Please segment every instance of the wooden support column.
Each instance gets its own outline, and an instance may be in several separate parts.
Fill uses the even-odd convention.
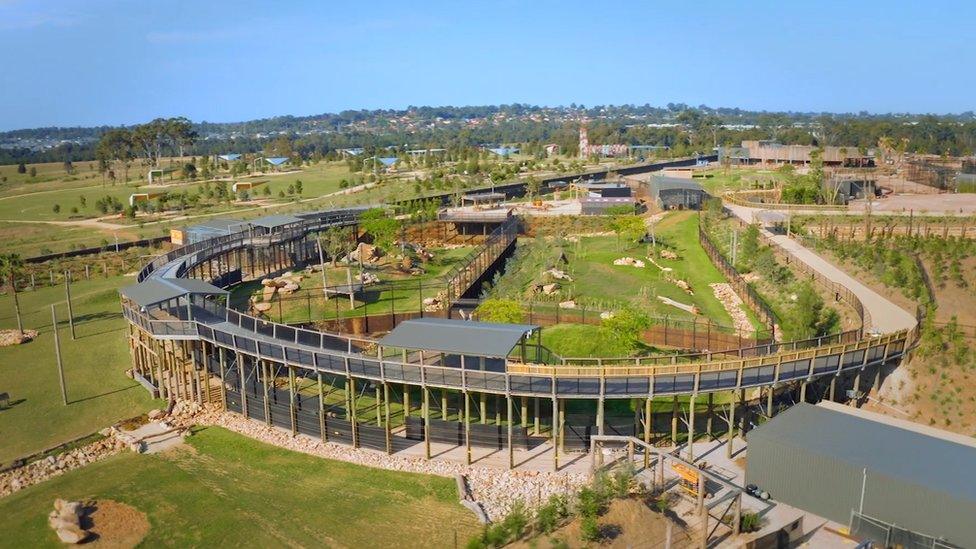
[[[263,380],[264,398],[264,408],[266,424],[270,426],[272,425],[270,412],[269,389],[270,366],[268,362],[263,360],[259,360],[261,367]]]
[[[296,397],[296,378],[294,368],[293,366],[287,366],[288,370],[289,392],[289,403],[290,419],[292,436],[297,435],[297,420]]]
[[[735,414],[736,408],[735,393],[733,393],[732,401],[730,405],[729,416],[726,450],[726,458],[732,458],[732,451],[735,429]]]
[[[653,420],[652,403],[652,399],[649,397],[645,399],[644,413],[643,440],[646,444],[650,445],[651,432]],[[646,447],[644,449],[644,467],[646,470],[649,466],[650,453]]]
[[[552,415],[551,438],[553,449],[553,463],[555,472],[559,470],[559,452],[558,421],[558,399],[555,397],[552,398]]]
[[[430,442],[430,418],[429,395],[428,390],[425,385],[423,388],[422,386],[423,396],[423,401],[422,408],[424,431],[425,457],[428,461],[431,457]]]
[[[351,425],[353,444],[354,449],[359,447],[359,441],[357,419],[356,383],[355,378],[349,377],[348,381],[350,389],[350,393]]]
[[[374,401],[375,399],[376,419],[376,426],[382,426],[382,411],[381,402],[383,402],[383,399],[381,395],[381,389],[378,384],[375,388],[375,394]]]
[[[770,419],[774,416],[774,412],[773,408],[774,402],[775,384],[767,387],[767,400],[766,404],[767,414]]]
[[[515,466],[513,440],[513,425],[514,421],[513,414],[513,404],[511,395],[506,395],[507,415],[506,413],[507,421],[507,440],[509,463],[509,469],[514,469]]]
[[[403,388],[403,405],[405,422],[406,424],[406,419],[410,414],[410,386],[404,383]]]
[[[831,377],[829,388],[828,397],[829,401],[835,402],[835,393],[837,376],[836,374]]]
[[[540,397],[533,397],[534,424],[533,434],[537,437],[540,433]]]
[[[480,395],[480,423],[484,426],[487,422],[487,395],[483,391]]]
[[[245,380],[247,373],[245,365],[247,359],[246,359],[245,355],[237,354],[237,359],[239,374],[239,381],[241,398],[242,412],[245,417],[248,417],[248,405],[246,391],[246,385]]]
[[[734,500],[734,513],[732,523],[732,535],[737,536],[740,534],[741,524],[742,496],[742,492],[738,492]]]
[[[383,385],[383,395],[385,419],[384,424],[385,429],[384,432],[385,436],[386,450],[389,456],[393,453],[392,443],[390,401],[389,388],[389,384],[384,382]]]
[[[464,435],[466,455],[466,464],[470,466],[472,458],[470,440],[470,425],[471,421],[470,414],[470,396],[466,390],[463,394],[464,402]]]
[[[527,430],[528,422],[528,397],[522,396],[524,397],[520,397],[520,424],[523,430]]]
[[[677,395],[674,395],[672,401],[671,435],[672,445],[677,445],[678,427],[678,420],[679,406],[678,399]]]
[[[601,393],[598,398],[597,415],[597,434],[602,437],[605,433],[604,432],[604,407],[605,403],[602,388],[602,379],[601,382]]]
[[[447,421],[448,419],[448,398],[447,389],[440,389],[441,396],[440,409],[440,416],[442,420]]]
[[[857,395],[858,395],[860,388],[861,369],[858,369],[855,374],[853,384],[854,398],[850,400],[850,405],[856,407],[858,404],[859,399]]]
[[[317,372],[318,391],[319,399],[319,417],[320,437],[323,443],[328,441],[326,417],[325,395],[321,372]]]
[[[693,446],[695,435],[695,401],[697,397],[697,394],[692,394],[689,400],[689,410],[687,452],[687,459],[692,462],[694,461],[694,453]]]
[[[800,402],[806,402],[806,393],[808,382],[809,381],[805,380],[800,383],[800,394],[799,398]]]
[[[707,406],[706,429],[706,433],[710,441],[711,440],[713,433],[714,400],[714,393],[709,392],[707,395]]]
[[[218,350],[220,374],[220,390],[222,410],[226,412],[227,408],[226,381],[225,383],[226,365],[226,350],[221,346]]]

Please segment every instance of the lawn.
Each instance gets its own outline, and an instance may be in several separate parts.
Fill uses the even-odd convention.
[[[731,318],[708,284],[727,281],[710,261],[698,241],[698,219],[695,211],[672,212],[655,225],[656,248],[650,245],[620,242],[615,236],[583,236],[576,242],[559,238],[525,243],[516,263],[506,266],[512,282],[500,281],[496,287],[496,295],[519,299],[559,301],[574,299],[579,307],[585,307],[591,311],[616,309],[626,305],[637,307],[651,315],[690,320],[692,314],[662,302],[656,296],[663,296],[684,304],[697,306],[701,313],[700,319],[707,318],[718,324],[731,325]],[[542,271],[552,264],[560,247],[568,260],[555,266],[565,271],[573,278],[573,282],[560,282],[562,289],[554,296],[533,295],[530,287],[543,282]],[[612,261],[624,257],[631,257],[645,262],[645,268],[624,265],[614,265]],[[655,250],[669,250],[679,255],[677,260],[661,258]],[[676,284],[677,279],[689,283],[694,295],[689,295]],[[668,273],[661,270],[647,259],[651,254],[659,265],[673,270]]]
[[[19,293],[25,328],[39,330],[39,338],[27,344],[0,349],[0,392],[8,392],[13,406],[0,412],[0,463],[56,445],[67,440],[94,432],[119,420],[137,415],[153,407],[154,402],[143,388],[123,374],[131,362],[125,338],[127,325],[120,313],[117,288],[133,282],[132,278],[112,277],[79,282],[71,286],[78,339],[72,342],[66,322],[63,285]],[[54,351],[50,305],[58,301],[62,350],[69,405],[62,404]],[[0,328],[16,328],[11,296],[3,294],[0,298]]]
[[[382,282],[402,282],[396,289],[371,290],[367,287],[365,302],[360,295],[354,309],[349,309],[348,297],[335,297],[325,300],[321,292],[321,273],[316,273],[302,281],[303,288],[288,296],[273,298],[271,310],[265,314],[278,322],[293,323],[341,317],[355,317],[367,314],[385,314],[394,309],[398,312],[419,311],[421,307],[421,295],[418,287],[423,283],[423,297],[431,297],[444,289],[443,276],[475,249],[472,245],[453,248],[435,248],[431,250],[435,257],[423,266],[426,270],[425,274],[412,276],[398,272],[388,265],[380,269],[367,269],[379,277]],[[247,300],[252,295],[260,295],[262,288],[261,281],[252,281],[240,285],[233,289],[231,296],[231,305],[236,309],[244,311],[248,309]],[[345,267],[333,268],[327,264],[327,278],[329,286],[346,284],[347,276]],[[352,274],[354,279],[359,273],[358,267],[353,267]]]
[[[200,547],[314,547],[447,547],[467,539],[479,529],[474,516],[459,504],[454,479],[375,469],[305,455],[261,443],[213,426],[198,431],[188,439],[189,447],[153,455],[122,454],[74,471],[0,500],[0,538],[6,547],[60,546],[45,519],[55,498],[116,500],[146,513],[150,527],[143,546]]]

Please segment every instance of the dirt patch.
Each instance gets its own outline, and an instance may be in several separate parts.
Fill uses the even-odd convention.
[[[128,505],[112,500],[95,500],[88,502],[85,506],[86,513],[82,521],[82,527],[90,532],[89,541],[84,545],[102,548],[131,548],[139,544],[147,534],[150,527],[148,519],[144,513]]]
[[[4,347],[22,344],[29,342],[36,338],[38,334],[36,330],[24,330],[22,333],[17,330],[0,330],[0,347]]]
[[[581,540],[580,520],[576,519],[562,527],[546,538],[548,540],[562,540],[569,548],[580,548],[597,546],[612,548],[623,548],[663,546],[666,535],[667,524],[672,521],[668,517],[652,510],[644,503],[635,499],[614,500],[606,513],[597,520],[605,537],[600,543],[586,543]],[[695,541],[685,528],[677,523],[672,522],[672,547],[692,547]],[[542,547],[548,545],[548,541],[536,538],[516,543],[512,546],[521,549],[535,546]]]

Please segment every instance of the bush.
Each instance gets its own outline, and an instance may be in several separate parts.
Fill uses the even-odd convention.
[[[522,537],[529,522],[528,514],[524,505],[521,501],[517,501],[513,505],[511,509],[502,522],[501,525],[507,533],[509,538],[518,539]]]
[[[558,495],[552,495],[546,503],[537,510],[536,515],[536,525],[537,530],[543,533],[548,534],[554,531],[559,525],[561,521],[568,517],[569,512],[565,497]]]
[[[762,519],[756,512],[744,512],[740,517],[740,532],[746,533],[758,531],[762,525]]]
[[[595,542],[599,540],[601,536],[600,526],[597,520],[596,516],[584,516],[581,521],[580,527],[581,539],[586,542]]]
[[[517,302],[513,300],[492,298],[484,301],[478,306],[477,310],[480,320],[487,322],[510,323],[519,323],[523,322],[523,311],[521,305]]]

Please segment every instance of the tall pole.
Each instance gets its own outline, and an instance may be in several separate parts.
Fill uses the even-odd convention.
[[[62,397],[63,405],[67,405],[66,391],[60,347],[60,343],[58,329],[58,322],[56,312],[56,304],[51,304],[52,324],[54,336],[56,359],[59,377],[59,381]]]
[[[76,339],[75,329],[73,321],[73,311],[71,302],[70,285],[70,271],[65,271],[65,289],[68,313],[68,318],[72,340]]]

